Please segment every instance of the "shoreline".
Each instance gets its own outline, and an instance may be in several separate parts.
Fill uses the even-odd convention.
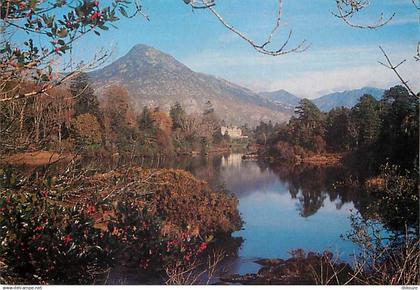
[[[300,155],[295,155],[293,159],[276,158],[272,156],[267,155],[256,152],[249,152],[242,155],[242,160],[252,160],[256,161],[261,160],[272,162],[277,162],[284,161],[291,164],[296,165],[300,165],[300,164],[316,166],[321,167],[327,167],[344,166],[343,161],[344,154],[333,153],[315,154],[308,156],[303,157]]]

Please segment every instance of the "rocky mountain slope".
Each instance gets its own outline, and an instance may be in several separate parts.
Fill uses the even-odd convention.
[[[117,84],[127,88],[136,105],[136,109],[140,111],[143,106],[160,107],[161,110],[168,111],[171,105],[179,101],[189,113],[201,113],[205,108],[205,104],[210,100],[219,117],[229,123],[239,125],[247,123],[252,126],[257,124],[261,121],[269,121],[278,122],[287,121],[293,113],[294,108],[302,98],[284,90],[257,93],[217,77],[193,71],[170,55],[148,46],[140,44],[135,46],[124,56],[105,67],[89,73],[99,96],[110,85]],[[370,94],[378,99],[382,98],[384,90],[365,86],[364,88],[329,94],[312,100],[322,111],[328,111],[335,107],[353,107],[363,94]]]
[[[259,95],[268,101],[288,109],[293,110],[295,106],[297,106],[301,98],[285,90],[277,90],[279,91],[267,92],[263,92],[259,93]]]
[[[194,72],[171,56],[151,47],[144,45],[136,45],[124,56],[107,66],[89,74],[99,95],[110,85],[117,84],[125,86],[136,104],[138,111],[144,106],[159,106],[161,110],[168,111],[171,105],[178,101],[191,113],[201,113],[204,109],[207,101],[211,101],[219,117],[229,123],[238,125],[243,124],[255,125],[261,121],[287,121],[293,111],[290,107],[279,104],[274,105],[270,100],[261,97],[252,91],[219,78],[201,73]]]

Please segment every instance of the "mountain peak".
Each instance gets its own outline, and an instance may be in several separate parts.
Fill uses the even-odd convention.
[[[133,46],[129,52],[124,56],[120,59],[132,62],[139,63],[139,62],[152,64],[153,65],[161,63],[165,63],[173,65],[183,65],[176,60],[176,59],[169,55],[159,50],[144,44],[138,44]]]
[[[148,45],[139,43],[139,44],[134,45],[131,49],[132,50],[142,50],[151,49],[156,50],[156,49]]]
[[[201,73],[196,73],[170,55],[144,44],[137,44],[128,53],[105,67],[90,73],[91,78],[97,90],[98,94],[111,83],[116,83],[127,88],[136,105],[140,109],[144,106],[158,106],[163,110],[168,111],[171,105],[179,101],[189,113],[201,113],[205,108],[206,102],[210,100],[220,118],[237,125],[245,123],[252,125],[257,124],[262,120],[284,121],[290,117],[290,110],[280,105],[269,102],[253,92],[225,80]]]
[[[144,55],[149,54],[153,54],[157,55],[157,54],[161,55],[165,55],[166,54],[150,46],[143,44],[137,44],[133,46],[126,55],[127,56],[135,55],[139,54]]]
[[[100,78],[110,81],[117,81],[121,83],[125,81],[132,82],[136,82],[142,79],[147,78],[156,81],[164,74],[169,74],[174,78],[180,74],[188,75],[191,74],[190,69],[178,61],[173,57],[159,50],[144,44],[138,44],[133,46],[129,52],[111,64],[99,70],[91,72],[91,77],[96,80]]]
[[[283,89],[278,90],[270,92],[261,92],[260,95],[265,98],[272,102],[274,102],[288,107],[293,109],[299,102],[301,98]]]
[[[273,94],[275,92],[279,93],[290,94],[291,96],[291,93],[284,89],[280,89],[276,91],[273,91]]]

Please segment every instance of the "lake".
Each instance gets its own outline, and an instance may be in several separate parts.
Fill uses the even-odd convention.
[[[235,194],[239,200],[239,208],[244,224],[243,229],[232,234],[236,237],[240,237],[244,240],[238,251],[238,256],[227,259],[223,266],[228,273],[255,273],[261,267],[253,261],[261,258],[290,258],[289,252],[299,248],[308,251],[322,252],[327,250],[332,252],[343,260],[351,262],[351,257],[356,249],[355,245],[351,242],[342,238],[351,228],[349,216],[365,203],[366,197],[358,191],[338,186],[340,182],[349,173],[337,168],[318,168],[292,167],[280,164],[270,164],[260,161],[242,160],[242,154],[229,154],[222,156],[198,157],[181,158],[176,160],[161,162],[156,160],[146,165],[153,167],[172,167],[188,170],[197,177],[207,181],[215,189],[222,188]]]
[[[79,164],[83,170],[95,172],[99,170],[108,171],[127,165],[138,165],[151,168],[175,168],[187,170],[199,179],[207,181],[214,190],[222,190],[235,194],[239,201],[239,210],[244,224],[241,230],[233,233],[233,238],[215,244],[222,245],[229,255],[219,266],[219,274],[238,274],[255,273],[262,267],[254,261],[265,258],[275,258],[288,259],[292,250],[302,249],[306,252],[320,252],[329,251],[342,260],[351,263],[353,254],[358,250],[354,244],[343,237],[351,230],[350,215],[359,212],[363,212],[369,202],[369,195],[355,187],[350,186],[353,175],[358,173],[341,167],[330,167],[322,168],[303,166],[295,166],[285,163],[274,163],[252,160],[243,160],[240,153],[222,155],[183,157],[163,160],[155,159],[137,159],[128,161],[123,158],[85,160]],[[111,284],[141,284],[145,283],[144,277],[139,277],[135,269],[114,268],[107,282]],[[152,280],[147,283],[159,283],[159,280]]]

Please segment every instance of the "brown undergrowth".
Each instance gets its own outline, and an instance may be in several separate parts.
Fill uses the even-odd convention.
[[[233,232],[241,228],[242,222],[237,208],[238,200],[232,194],[212,191],[205,182],[199,180],[186,171],[167,169],[143,169],[139,167],[130,167],[104,173],[80,172],[76,174],[69,173],[49,178],[36,179],[16,177],[17,182],[6,182],[0,192],[0,203],[5,206],[0,212],[1,240],[3,247],[0,252],[0,261],[7,271],[4,276],[13,279],[8,281],[21,281],[25,283],[56,284],[86,284],[97,283],[96,273],[105,274],[116,265],[125,269],[138,269],[138,275],[145,277],[159,276],[165,281],[165,276],[175,267],[179,268],[205,257],[208,246],[228,236]],[[84,257],[95,264],[79,261],[86,264],[89,270],[78,266],[79,257]],[[106,283],[106,277],[101,283]],[[69,261],[72,266],[65,264]]]
[[[20,165],[31,166],[33,167],[47,165],[58,162],[63,161],[69,161],[74,158],[74,155],[70,153],[62,153],[46,151],[40,150],[41,151],[28,152],[18,153],[5,157],[6,162],[12,165]]]
[[[193,236],[197,236],[205,234],[229,233],[239,229],[242,224],[237,208],[238,202],[237,198],[227,192],[215,192],[211,190],[206,182],[197,179],[190,173],[183,170],[169,169],[144,169],[137,166],[104,173],[99,173],[87,178],[67,183],[65,189],[61,188],[67,196],[66,200],[69,204],[82,203],[88,203],[92,196],[97,200],[105,201],[109,200],[116,201],[129,199],[140,206],[147,206],[148,213],[153,216],[159,216],[162,225],[161,230],[163,235],[173,235],[178,236],[182,233]],[[95,212],[98,226],[105,224],[107,215],[114,215],[104,207],[100,207],[99,212]]]

